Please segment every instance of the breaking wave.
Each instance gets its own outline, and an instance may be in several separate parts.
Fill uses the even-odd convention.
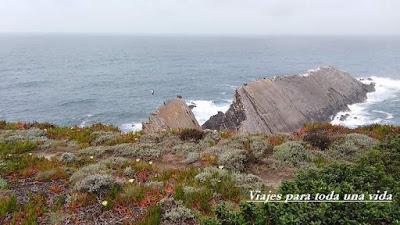
[[[200,125],[201,125],[205,122],[212,116],[216,114],[220,111],[225,112],[229,109],[231,102],[230,100],[220,101],[222,102],[216,103],[215,101],[201,100],[190,100],[186,102],[190,106],[194,106],[192,110],[192,111]],[[142,123],[136,122],[132,122],[134,123],[125,123],[120,125],[119,128],[122,132],[125,132],[138,131],[142,130]]]
[[[125,123],[120,125],[119,128],[121,131],[127,133],[125,132],[138,131],[142,130],[142,123],[132,122],[134,123]]]
[[[204,124],[210,117],[216,114],[220,111],[222,112],[226,112],[228,110],[231,103],[231,100],[226,100],[219,102],[212,101],[206,100],[192,100],[187,102],[188,105],[192,105],[196,106],[192,109],[192,111],[200,125]]]
[[[383,110],[377,110],[382,106],[385,101],[390,101],[389,105],[392,105],[396,103],[400,97],[400,80],[397,80],[389,78],[379,77],[374,76],[368,79],[360,79],[362,82],[367,84],[372,82],[375,83],[375,91],[367,94],[367,98],[366,102],[353,104],[347,107],[351,110],[339,112],[333,119],[331,123],[337,125],[341,125],[353,128],[359,126],[367,125],[377,123],[383,123],[388,124],[393,122],[392,120],[396,118],[395,112],[387,112]]]

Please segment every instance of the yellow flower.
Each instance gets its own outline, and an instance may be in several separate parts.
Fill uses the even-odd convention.
[[[149,161],[149,165],[152,165],[153,162],[151,161]]]
[[[32,153],[28,153],[29,156],[32,156]]]
[[[105,208],[108,204],[108,201],[102,201],[101,205],[102,204]]]

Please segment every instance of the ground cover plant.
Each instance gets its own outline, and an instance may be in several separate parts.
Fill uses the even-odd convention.
[[[155,134],[144,134],[139,132],[123,133],[113,126],[98,124],[84,128],[74,127],[60,127],[45,123],[10,123],[0,120],[0,224],[297,224],[399,224],[400,163],[400,128],[387,125],[374,125],[353,129],[327,124],[308,124],[297,132],[291,134],[267,135],[241,135],[231,131],[219,132],[214,131],[178,130]],[[339,193],[353,192],[360,193],[387,191],[394,194],[393,201],[389,203],[317,203],[283,204],[278,203],[258,204],[248,203],[250,190],[255,190],[288,193],[316,192],[327,193],[333,190]]]

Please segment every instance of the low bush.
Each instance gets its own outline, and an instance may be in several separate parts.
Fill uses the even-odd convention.
[[[159,203],[159,204],[161,208],[161,214],[162,224],[176,225],[185,224],[195,224],[196,222],[195,218],[190,209],[189,209],[182,205],[181,201],[176,201],[172,198],[168,198],[166,199],[162,199]]]
[[[204,132],[200,130],[196,129],[183,129],[179,131],[179,136],[181,140],[186,141],[196,141],[196,142],[200,140],[204,137]]]
[[[250,139],[250,146],[249,146],[252,153],[256,158],[261,158],[265,156],[268,150],[269,149],[271,148],[267,138],[263,136],[252,136]]]
[[[236,149],[225,149],[227,150],[223,150],[219,155],[218,153],[218,161],[219,165],[223,165],[225,168],[237,171],[243,171],[245,168],[248,161],[248,157],[247,152],[246,150]]]
[[[107,165],[99,164],[90,164],[88,165],[83,167],[74,173],[72,175],[69,180],[71,181],[69,182],[75,183],[84,178],[91,175],[100,174],[105,174],[109,172],[106,166]]]
[[[1,177],[0,178],[0,190],[3,190],[7,188],[8,186],[8,184],[6,180]]]
[[[199,145],[203,148],[211,147],[216,145],[221,139],[221,136],[219,132],[217,131],[209,130],[205,130],[204,133],[205,133],[203,139],[199,141]]]
[[[378,142],[374,139],[362,134],[352,133],[353,134],[348,134],[342,138],[337,139],[328,150],[327,153],[331,156],[336,159],[341,159],[349,161],[353,161],[360,157],[365,151],[375,146]]]
[[[311,160],[311,153],[308,152],[305,148],[301,142],[293,141],[289,141],[275,147],[274,148],[273,159],[277,160],[278,164],[278,166],[284,166],[299,167],[304,166],[307,162]]]
[[[135,170],[130,166],[129,166],[125,168],[123,173],[125,176],[132,177],[135,175]]]
[[[169,223],[176,224],[183,224],[186,222],[184,221],[193,220],[194,218],[194,216],[188,208],[179,205],[175,208],[171,209],[164,214],[163,216],[164,222],[168,221]]]
[[[30,128],[32,129],[20,130],[7,130],[0,132],[0,143],[7,143],[12,144],[18,142],[26,142],[39,143],[43,143],[47,141],[47,139],[44,135],[44,131],[41,130],[36,128]]]
[[[237,187],[236,178],[232,173],[224,169],[220,169],[213,167],[207,167],[200,173],[195,176],[195,180],[198,182],[198,186],[202,187],[206,187],[206,191],[210,190],[212,194],[213,193],[220,194],[221,198],[226,200],[237,201],[241,196],[241,190]]]
[[[400,135],[395,135],[387,139],[387,140],[376,146],[370,151],[368,151],[366,155],[359,161],[367,165],[373,165],[382,166],[386,173],[390,175],[399,181],[400,179]]]
[[[310,132],[305,134],[303,138],[304,141],[311,144],[313,146],[323,151],[327,149],[328,149],[332,142],[331,136],[330,136],[324,132],[319,132],[313,131],[315,132]]]
[[[240,225],[244,224],[259,225],[270,225],[274,224],[271,219],[270,213],[265,208],[269,207],[267,206],[263,207],[257,206],[253,203],[244,203],[240,204],[240,209],[237,211],[233,209],[229,204],[223,202],[216,208],[215,212],[216,218],[207,218],[201,222],[205,225]]]
[[[75,184],[74,189],[78,191],[83,191],[91,193],[95,193],[97,194],[106,192],[114,187],[118,187],[120,185],[116,182],[115,178],[109,175],[104,175],[94,174],[96,175],[91,175],[84,178]]]
[[[76,161],[77,159],[77,157],[72,153],[67,152],[63,153],[60,157],[60,161],[64,163],[72,163]]]
[[[200,153],[196,152],[189,152],[186,157],[185,162],[187,164],[191,164],[199,160],[200,158]]]
[[[112,143],[116,141],[120,136],[120,134],[119,132],[107,131],[97,131],[90,134],[92,135],[93,139],[91,143],[93,145],[104,145],[108,143]]]
[[[262,180],[261,178],[257,176],[252,174],[236,173],[232,175],[235,181],[235,185],[242,189],[243,190],[247,191],[250,190],[262,190],[263,184]]]
[[[399,177],[400,171],[399,161],[400,153],[400,136],[396,136],[390,138],[386,141],[368,152],[353,164],[332,164],[323,168],[317,169],[309,169],[299,172],[293,180],[283,182],[276,192],[283,195],[288,194],[305,194],[309,193],[312,196],[317,193],[328,194],[333,191],[343,199],[344,194],[364,194],[368,200],[368,194],[382,193],[385,191],[392,196],[392,202],[378,203],[332,203],[328,202],[318,203],[290,203],[286,204],[278,203],[270,203],[257,205],[250,203],[245,203],[241,205],[239,212],[223,206],[218,207],[216,211],[216,218],[207,219],[204,224],[214,225],[231,224],[252,224],[256,225],[281,224],[398,224],[400,220],[400,181]]]

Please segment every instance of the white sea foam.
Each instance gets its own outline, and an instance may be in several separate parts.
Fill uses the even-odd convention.
[[[188,105],[193,105],[197,106],[192,109],[192,110],[194,114],[200,125],[201,125],[208,120],[211,116],[217,114],[219,110],[220,111],[225,112],[229,109],[230,103],[231,102],[227,100],[222,103],[216,103],[212,101],[200,100],[192,100],[187,102]],[[122,132],[125,132],[138,131],[142,130],[142,123],[134,122],[132,123],[125,123],[120,125],[119,128]]]
[[[142,130],[142,123],[132,122],[134,123],[125,123],[120,125],[119,128],[121,131],[127,133],[125,132],[138,131]]]
[[[86,121],[82,121],[80,125],[79,126],[80,128],[84,128],[86,125]]]
[[[321,67],[316,67],[318,68],[312,69],[306,70],[308,71],[302,74],[300,74],[300,76],[307,77],[312,73],[315,72],[319,72],[317,71],[321,70]]]
[[[227,100],[221,103],[215,103],[214,101],[202,100],[192,100],[187,102],[188,105],[193,105],[197,106],[192,109],[192,110],[196,118],[200,125],[204,124],[210,117],[218,113],[218,111],[226,112],[229,108],[231,101]]]
[[[388,78],[381,77],[377,77],[373,76],[370,80],[368,79],[360,79],[363,83],[367,83],[375,82],[375,91],[367,94],[367,100],[362,103],[353,104],[348,106],[350,110],[346,111],[339,112],[333,119],[331,123],[338,125],[343,125],[349,127],[354,127],[371,124],[378,123],[386,123],[395,117],[391,113],[378,110],[372,110],[371,108],[376,104],[390,99],[397,100],[400,94],[400,80],[396,80]],[[346,118],[341,120],[341,117]]]

